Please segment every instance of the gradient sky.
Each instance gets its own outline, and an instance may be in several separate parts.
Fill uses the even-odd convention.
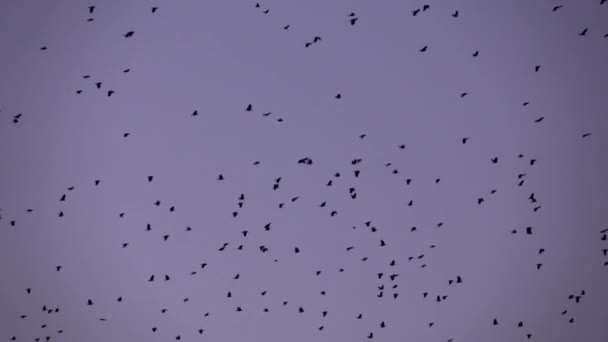
[[[525,341],[530,333],[532,341],[608,342],[608,257],[601,231],[608,228],[608,164],[606,158],[608,119],[608,5],[596,0],[554,2],[543,0],[377,1],[277,0],[260,2],[237,0],[108,0],[91,3],[75,0],[1,0],[0,9],[0,339],[68,341],[202,341],[366,341],[371,331],[375,341]],[[351,11],[359,18],[354,26],[348,22]],[[297,164],[301,158],[312,158],[313,165]],[[237,206],[241,193],[245,198],[242,209]],[[448,283],[461,275],[462,284]],[[430,8],[411,15],[426,3]],[[317,35],[321,41],[305,47]]]

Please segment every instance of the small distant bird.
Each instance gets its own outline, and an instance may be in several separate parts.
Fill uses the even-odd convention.
[[[541,66],[540,65],[536,65],[538,66],[535,66],[535,72],[538,72],[539,71]]]
[[[557,5],[553,7],[552,11],[554,12],[562,8],[564,6],[562,5]]]
[[[428,46],[425,46],[418,51],[420,52],[426,52],[428,48]]]
[[[358,21],[359,18],[352,18],[351,20],[350,18],[350,23],[351,25],[355,25],[356,21]]]
[[[198,114],[198,110],[195,110],[192,114],[192,116],[197,116]]]
[[[95,6],[89,6],[88,9],[89,9],[89,13],[92,14],[94,12]]]
[[[459,11],[457,10],[451,15],[455,18],[457,18],[459,15]]]
[[[585,138],[591,135],[591,133],[584,133],[582,136],[582,138]]]
[[[133,36],[134,35],[134,31],[130,31],[125,34],[124,35],[125,38],[129,38]]]
[[[478,57],[479,53],[478,49],[477,51],[476,51],[471,55],[474,57]]]
[[[284,30],[288,30],[290,26],[291,25],[287,25],[283,27]]]
[[[580,35],[578,36],[585,36],[588,31],[588,28],[586,28],[578,34]]]
[[[313,43],[318,43],[316,42],[321,41],[321,37],[319,36],[315,36],[313,39]]]
[[[340,93],[339,93],[334,97],[337,99],[341,99],[342,97]]]
[[[158,10],[158,7],[152,7],[151,12],[154,13]]]
[[[539,122],[543,121],[544,117],[541,117],[539,118],[534,121],[535,123],[539,123]]]

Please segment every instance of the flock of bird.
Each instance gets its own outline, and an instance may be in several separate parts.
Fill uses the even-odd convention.
[[[223,263],[224,258],[257,264],[260,269],[270,269],[275,264],[294,262],[293,272],[314,282],[323,278],[328,282],[337,282],[338,274],[351,272],[376,284],[365,293],[353,294],[354,302],[363,296],[388,307],[387,301],[402,303],[417,297],[427,305],[448,302],[459,295],[460,289],[468,286],[470,277],[456,270],[444,276],[443,285],[430,284],[427,290],[416,292],[408,288],[409,279],[433,266],[433,252],[448,246],[432,242],[419,236],[431,228],[440,231],[458,229],[441,220],[429,228],[398,222],[392,223],[408,232],[407,239],[418,241],[415,252],[408,252],[398,246],[403,243],[392,234],[386,222],[380,224],[373,217],[342,228],[332,220],[350,211],[344,208],[366,197],[367,187],[359,184],[374,168],[362,153],[347,159],[341,170],[329,170],[311,154],[295,156],[289,168],[322,169],[328,177],[319,187],[339,193],[340,201],[316,196],[308,189],[298,189],[298,180],[266,169],[265,173],[276,173],[268,183],[264,194],[237,193],[234,197],[234,206],[211,215],[224,215],[239,222],[240,230],[216,245],[209,260],[187,260],[192,267],[188,274],[161,270],[148,274],[133,287],[144,288],[154,283],[191,282],[198,276],[206,276],[209,282],[218,275],[217,269],[232,269]],[[346,317],[353,327],[366,326],[367,331],[360,336],[361,340],[388,340],[384,331],[399,330],[401,317],[392,317],[381,309],[369,314],[363,307],[358,311],[349,312],[339,308],[319,308],[315,300],[300,301],[283,296],[300,291],[296,285],[285,285],[286,289],[280,295],[267,288],[260,288],[256,295],[275,299],[256,306],[252,300],[239,302],[245,295],[238,290],[241,282],[247,287],[248,276],[255,272],[233,271],[229,277],[233,282],[220,294],[234,313],[256,315],[285,310],[301,316],[319,316],[307,329],[316,332],[319,339],[325,331],[332,329],[332,316]],[[288,210],[295,206],[323,212],[327,228],[344,246],[333,246],[335,259],[305,275],[308,269],[295,259],[300,255],[315,255],[314,242],[297,242],[297,232],[280,244],[273,234],[286,234],[290,226],[303,219],[292,214],[287,222],[248,220],[250,199],[270,203],[277,210]],[[12,341],[65,341],[73,325],[53,326],[45,322],[65,311],[61,304],[50,305],[39,301],[36,311],[41,310],[45,315],[41,317],[33,310],[14,314],[24,321],[31,321],[31,330],[11,333],[14,327],[1,325],[0,338]],[[135,245],[144,246],[146,239],[154,239],[178,251],[181,239],[193,240],[195,231],[204,232],[206,228],[191,224],[180,230],[167,231],[163,225],[144,218],[140,225],[132,228],[140,233],[137,240],[124,241],[116,246],[102,246],[110,255],[127,251]],[[138,335],[149,341],[156,334],[166,332],[179,341],[202,340],[215,326],[204,324],[204,318],[214,315],[214,309],[207,308],[200,312],[201,323],[187,331],[171,331],[171,321],[161,318],[171,310],[180,310],[176,303],[165,303],[157,308],[157,319]],[[532,215],[543,215],[543,194],[534,190],[526,175],[534,173],[539,159],[519,152],[514,159],[522,162],[520,172],[511,175],[510,187],[522,192]],[[448,180],[428,175],[428,179],[414,179],[395,161],[386,161],[381,167],[396,180],[395,187],[407,193],[413,186],[440,186]],[[73,198],[81,198],[78,191],[104,187],[104,177],[92,177],[89,184],[79,186],[69,185],[55,199],[60,203],[55,216],[47,220],[65,219],[74,213],[68,205]],[[507,325],[521,331],[522,340],[544,340],[541,332],[522,320],[510,321],[490,314],[482,324],[489,326]],[[129,305],[129,294],[120,294],[111,299],[104,293],[92,293],[75,304],[84,307],[96,307],[101,302]],[[90,74],[81,76],[91,85],[73,90],[78,97],[89,91],[103,91],[106,97],[111,97],[121,90],[111,88]],[[180,208],[168,198],[145,198],[142,206],[164,211],[164,215],[179,215]],[[213,181],[220,184],[233,182],[253,169],[264,167],[264,160],[254,160],[238,174],[217,173]],[[18,213],[0,209],[0,223],[3,229],[25,229]],[[466,200],[480,210],[500,192],[498,184],[486,192],[471,197]],[[536,272],[542,272],[549,261],[545,245],[538,245],[533,249],[537,257],[528,264]],[[286,119],[268,111],[259,111],[256,104],[244,102],[242,109],[246,116],[257,112],[262,117],[272,117],[282,124]],[[365,15],[345,10],[344,27],[354,27],[365,23]],[[448,4],[422,4],[411,10],[410,17],[420,17]],[[608,273],[608,228],[600,231],[604,247],[600,251],[604,259],[597,264]],[[538,232],[532,224],[511,229],[504,239],[518,234],[531,238]],[[303,48],[322,48],[319,44],[332,44],[318,35],[311,35],[309,40],[302,42]],[[45,290],[45,285],[35,283],[23,287],[21,296],[30,297]],[[6,125],[28,125],[28,114],[15,111]],[[83,7],[83,20],[94,23],[99,5]],[[132,182],[144,182],[151,187],[157,182],[170,182],[146,173]],[[578,289],[569,295],[568,300],[577,305],[587,298],[585,289]],[[568,325],[576,322],[573,308],[565,308],[558,313]],[[491,155],[483,162],[498,167],[507,162],[507,156]],[[114,320],[113,316],[96,311],[95,320],[110,327]],[[463,136],[453,143],[463,149],[475,142],[476,136]],[[446,12],[446,19],[457,20],[466,15],[462,10],[453,9]],[[190,120],[201,120],[206,114],[196,109],[182,115]],[[69,263],[55,265],[52,270],[59,276],[74,266]],[[443,323],[439,320],[430,320],[415,329],[435,329]],[[408,197],[400,206],[400,210],[416,207],[417,199]],[[270,8],[254,2],[252,10],[271,16]],[[529,121],[529,125],[544,125],[550,118],[539,115]],[[410,145],[397,142],[391,152],[407,153]],[[162,18],[163,6],[146,8],[148,14]],[[115,39],[137,39],[137,32],[129,29]],[[323,289],[316,294],[321,300],[329,299],[337,293]],[[547,13],[567,11],[569,6],[557,5],[547,8]],[[574,134],[578,140],[590,141],[592,133],[587,131]],[[327,95],[334,101],[349,101],[339,92]],[[350,232],[367,236],[357,242],[351,242]],[[431,53],[431,45],[416,48],[421,55]],[[366,132],[353,139],[365,144],[369,138]],[[183,293],[182,304],[190,303],[194,294]],[[444,341],[464,341],[445,332]],[[581,37],[593,34],[584,26],[577,34]],[[118,213],[120,219],[136,214],[126,210]],[[39,48],[42,53],[47,53],[55,47],[46,45]],[[482,52],[474,49],[470,58],[481,58]],[[541,73],[541,65],[533,65],[531,73]],[[284,24],[283,31],[295,30],[293,24]],[[34,215],[39,209],[25,208],[27,214]],[[461,99],[470,96],[467,90],[458,94]],[[520,107],[529,107],[530,101],[521,101]],[[122,68],[122,74],[130,74],[131,68]],[[345,291],[356,284],[346,284],[341,291]],[[236,156],[239,161],[247,160],[249,156]],[[123,132],[123,138],[131,137],[131,132]],[[383,198],[374,198],[370,202],[382,202]],[[366,207],[358,207],[363,216]],[[606,4],[606,0],[600,0],[598,6]],[[240,319],[226,315],[225,319]],[[277,193],[283,198],[277,201]]]

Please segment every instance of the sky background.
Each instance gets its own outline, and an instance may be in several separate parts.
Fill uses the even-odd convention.
[[[526,341],[580,341],[608,341],[608,257],[601,231],[608,228],[607,102],[608,76],[608,5],[596,0],[554,2],[545,0],[377,1],[277,0],[260,2],[236,0],[77,1],[1,0],[0,15],[0,339],[68,341],[219,341],[366,341],[371,331],[377,341]],[[351,11],[360,19],[353,26],[348,22]],[[311,158],[312,166],[297,163],[301,158]],[[448,283],[461,275],[462,284]],[[322,40],[305,47],[317,35]],[[430,8],[412,15],[426,3]]]

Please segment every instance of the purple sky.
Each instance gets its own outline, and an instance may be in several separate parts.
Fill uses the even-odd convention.
[[[596,0],[554,2],[545,0],[381,1],[274,0],[261,2],[237,0],[108,0],[92,3],[75,0],[1,0],[0,9],[0,341],[91,341],[240,341],[367,341],[371,332],[375,341],[528,341],[569,341],[608,342],[608,241],[601,231],[608,228],[607,136],[608,124],[608,5]],[[305,47],[317,35],[322,40]],[[310,157],[312,165],[297,163]],[[351,26],[351,11],[358,20]]]

